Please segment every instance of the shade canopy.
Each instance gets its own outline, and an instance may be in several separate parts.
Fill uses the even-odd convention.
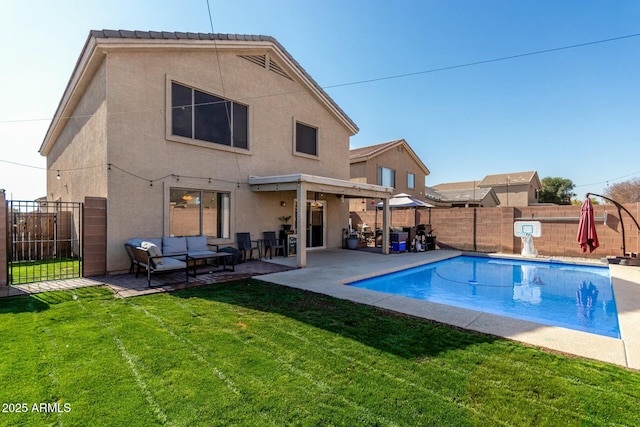
[[[422,208],[431,208],[435,206],[430,204],[429,204],[414,197],[408,194],[404,193],[400,193],[395,195],[390,198],[388,203],[391,210],[402,208],[414,208],[414,225],[417,225],[418,219],[417,209]],[[383,208],[383,202],[376,203],[376,219],[375,221],[377,229],[377,210]],[[429,223],[430,221],[430,211],[429,209]]]
[[[599,246],[599,243],[596,231],[594,212],[592,204],[588,196],[583,203],[581,209],[579,226],[577,236],[577,240],[583,253],[587,251],[592,252]]]
[[[389,199],[389,206],[391,209],[398,208],[413,208],[411,207],[419,208],[421,207],[426,208],[430,208],[435,206],[420,200],[408,194],[404,193],[400,193],[393,196]],[[376,208],[382,208],[383,204],[382,202],[376,204]]]

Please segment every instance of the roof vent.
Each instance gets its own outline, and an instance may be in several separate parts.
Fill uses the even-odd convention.
[[[269,58],[269,70],[277,74],[290,80],[292,80],[290,76],[275,62]]]
[[[238,56],[256,64],[264,68],[266,68],[266,55],[240,55]]]
[[[251,62],[259,66],[277,74],[290,80],[293,80],[279,65],[266,55],[238,55],[238,56]]]

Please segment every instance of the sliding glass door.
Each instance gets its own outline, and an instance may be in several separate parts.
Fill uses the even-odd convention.
[[[297,223],[297,212],[298,206],[296,201],[294,216],[294,227],[297,233],[306,232],[307,248],[325,248],[326,242],[325,230],[326,218],[326,201],[308,201],[306,206],[307,212],[307,223],[304,228],[299,227]]]

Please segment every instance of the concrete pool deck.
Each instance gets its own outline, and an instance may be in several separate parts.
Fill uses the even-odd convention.
[[[427,252],[383,255],[365,251],[336,249],[330,250],[307,252],[307,268],[257,276],[256,279],[305,290],[382,308],[451,325],[469,330],[485,333],[552,350],[618,365],[633,369],[640,369],[640,267],[609,265],[618,313],[621,339],[617,339],[559,327],[554,327],[492,314],[413,299],[343,285],[350,282],[449,258],[463,254],[458,251],[439,250]],[[565,262],[580,264],[586,263],[604,266],[599,261],[577,259],[551,258]],[[286,258],[275,258],[267,261],[295,267],[296,257]],[[539,257],[533,260],[545,261],[550,259]],[[511,255],[503,255],[510,258],[524,258]]]

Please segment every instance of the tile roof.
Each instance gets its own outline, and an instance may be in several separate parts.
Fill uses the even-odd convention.
[[[370,157],[383,151],[403,141],[402,139],[373,145],[354,149],[350,150],[350,159],[353,159],[363,157]]]
[[[434,201],[443,201],[444,197],[440,192],[433,188],[425,185],[425,189],[424,194],[427,199]]]
[[[508,183],[512,185],[526,183],[531,182],[535,177],[537,173],[536,171],[527,171],[523,172],[518,172],[488,175],[479,183],[479,187],[486,187],[504,185]]]
[[[227,40],[250,41],[267,41],[272,42],[282,47],[275,38],[270,36],[260,35],[232,34],[208,33],[176,32],[159,31],[115,30],[104,29],[102,30],[90,30],[90,36],[97,38],[112,38],[155,39],[161,39],[176,40],[180,39],[199,40]]]
[[[462,182],[455,182],[443,183],[432,186],[432,188],[440,192],[444,191],[459,190],[464,190],[473,189],[475,186],[477,189],[479,181],[464,181]]]
[[[453,190],[439,190],[439,192],[443,197],[445,201],[454,203],[457,202],[463,202],[482,201],[492,190],[492,188],[467,188],[469,189]]]
[[[273,36],[260,35],[238,34],[204,33],[180,32],[154,31],[122,30],[114,30],[104,29],[102,30],[90,30],[90,37],[99,38],[113,38],[130,39],[153,40],[183,40],[230,41],[269,42],[274,44],[297,68],[311,83],[345,119],[353,128],[357,134],[359,128],[355,123],[342,109],[306,71],[280,43]]]
[[[430,171],[407,142],[406,140],[401,139],[354,149],[351,148],[349,158],[351,163],[366,161],[394,147],[403,146],[405,150],[413,159],[420,168],[424,171],[425,175],[429,175]]]

